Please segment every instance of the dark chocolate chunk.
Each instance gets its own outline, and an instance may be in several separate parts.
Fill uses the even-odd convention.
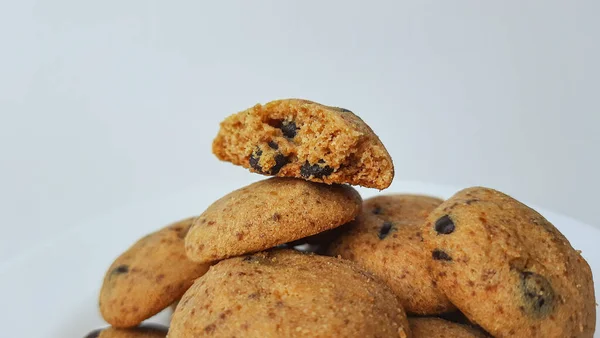
[[[300,172],[302,177],[306,178],[310,178],[311,176],[314,178],[322,178],[323,176],[327,176],[333,173],[333,168],[330,167],[326,165],[325,166],[321,166],[317,164],[311,165],[307,160],[302,166]]]
[[[380,206],[376,206],[372,209],[372,213],[376,215],[378,215],[382,213],[382,210]]]
[[[250,157],[249,162],[250,166],[258,172],[260,173],[262,172],[262,168],[259,163],[261,157],[263,153],[261,149],[257,147]]]
[[[522,299],[524,303],[523,310],[529,314],[539,317],[542,317],[550,314],[553,310],[555,299],[554,291],[549,281],[544,277],[538,274],[531,272],[525,271],[520,273],[521,281]]]
[[[432,253],[432,258],[435,260],[452,261],[452,257],[451,257],[445,252],[441,250],[437,249],[434,249]]]
[[[289,159],[280,153],[277,153],[274,158],[275,162],[276,162],[274,166],[271,168],[269,173],[273,175],[277,174],[281,169],[281,168],[289,163]]]
[[[96,329],[87,334],[84,338],[98,338],[100,334],[104,329]]]
[[[291,139],[295,137],[298,129],[294,121],[283,121],[280,127],[279,127],[281,130],[284,136]]]
[[[268,141],[268,146],[273,149],[276,150],[278,149],[278,145],[275,141],[271,140],[272,141]]]
[[[448,215],[444,215],[435,222],[435,229],[438,234],[449,234],[455,231],[455,226],[452,220]]]
[[[121,274],[128,273],[129,271],[129,266],[125,265],[121,265],[112,270],[114,271],[110,274]]]
[[[384,222],[382,226],[379,231],[378,237],[382,240],[382,239],[386,238],[393,226],[394,225],[390,222]]]

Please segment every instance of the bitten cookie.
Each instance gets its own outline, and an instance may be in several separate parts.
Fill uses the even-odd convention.
[[[329,257],[301,253],[291,250],[276,250],[243,257],[238,257],[222,261],[215,265],[186,292],[173,316],[169,333],[169,338],[192,337],[207,335],[214,337],[349,337],[410,337],[409,326],[401,305],[395,295],[380,281],[351,262]]]
[[[95,330],[86,335],[85,338],[165,338],[168,332],[168,328],[164,326],[156,324],[144,324],[138,327],[126,329],[120,329],[111,327]]]
[[[301,178],[312,181],[330,184],[335,183],[345,183],[373,188],[384,189],[390,185],[394,176],[394,169],[391,157],[375,133],[357,116],[347,109],[327,106],[314,102],[298,99],[284,99],[270,102],[264,105],[258,105],[233,115],[223,121],[219,132],[213,143],[213,152],[219,159],[239,165],[261,174]]]
[[[141,239],[115,260],[106,273],[100,293],[99,305],[101,314],[107,322],[116,327],[133,327],[139,324],[144,320],[156,314],[171,304],[183,294],[192,284],[195,279],[205,273],[210,265],[192,262],[185,256],[184,239],[194,219],[190,218],[168,226]]]
[[[259,251],[315,234],[341,225],[355,218],[360,211],[362,201],[359,194],[352,187],[345,185],[326,185],[290,178],[271,178],[250,185],[229,194],[215,202],[196,220],[185,241],[186,253],[193,260],[200,262],[214,261],[251,252]]]
[[[433,275],[439,287],[456,306],[473,322],[478,324],[491,334],[498,337],[592,337],[595,326],[595,298],[591,270],[584,258],[572,248],[568,241],[554,226],[538,213],[507,195],[491,189],[476,187],[460,191],[433,211],[423,227],[423,236],[430,253]]]
[[[426,250],[422,242],[421,226],[430,212],[443,202],[439,198],[425,196],[396,194],[379,196],[365,200],[361,214],[349,226],[349,230],[339,237],[329,248],[329,254],[354,261],[386,282],[399,297],[406,311],[413,314],[437,314],[454,310],[455,308],[448,299],[435,285],[428,270],[427,264],[431,253]]]
[[[408,318],[413,338],[484,338],[488,336],[479,330],[469,326],[455,323],[438,318],[430,317],[418,317],[414,318],[410,317]]]

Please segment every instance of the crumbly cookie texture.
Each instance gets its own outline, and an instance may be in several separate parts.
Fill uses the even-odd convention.
[[[230,116],[222,122],[219,132],[213,143],[213,153],[220,159],[247,168],[256,173],[286,177],[294,177],[327,184],[342,183],[380,189],[386,189],[391,183],[394,176],[394,169],[391,157],[375,133],[357,116],[347,109],[327,106],[306,100],[296,99],[284,99],[270,102],[264,105],[258,104],[251,108]]]
[[[435,209],[429,216],[422,229],[425,244],[430,253],[433,274],[438,286],[456,306],[471,320],[496,337],[592,337],[595,327],[595,295],[590,267],[578,251],[574,250],[566,238],[549,222],[537,212],[503,193],[488,188],[476,187],[460,191]]]
[[[291,178],[280,178],[276,177],[260,181],[235,191],[216,201],[200,216],[196,219],[185,240],[186,253],[190,259],[200,262],[209,262],[270,248],[334,228],[354,219],[361,210],[362,199],[356,190],[347,185],[327,185]]]
[[[399,297],[407,313],[422,315],[438,314],[455,310],[453,306],[443,292],[436,287],[428,268],[430,253],[424,246],[421,226],[430,212],[442,203],[440,199],[427,196],[398,194],[379,196],[365,200],[363,204],[363,210],[356,220],[349,224],[348,231],[341,235],[329,248],[329,254],[354,261],[386,282]]]
[[[432,317],[410,317],[408,318],[413,338],[483,338],[488,337],[485,333],[475,328],[466,325],[454,323],[443,319]]]
[[[95,330],[89,333],[85,338],[165,338],[168,332],[168,328],[164,326],[156,324],[144,324],[138,327],[126,329],[122,329],[111,327]]]
[[[386,285],[351,262],[334,258],[301,253],[290,250],[275,250],[244,257],[238,257],[222,261],[215,265],[186,292],[173,316],[169,333],[169,338],[205,336],[223,337],[410,337],[410,331],[408,321],[399,301]]]
[[[100,293],[99,305],[101,313],[105,320],[113,326],[119,328],[133,327],[167,307],[183,295],[196,278],[204,274],[210,265],[193,262],[185,255],[184,239],[194,219],[190,218],[170,225],[141,239],[115,260],[106,273]]]

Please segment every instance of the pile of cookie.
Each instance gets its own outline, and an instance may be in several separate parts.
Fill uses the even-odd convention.
[[[351,184],[383,190],[393,181],[394,168],[389,154],[372,129],[349,110],[290,98],[252,107],[225,119],[214,142],[212,151],[220,159],[272,177],[241,188],[217,200],[200,215],[183,220],[143,237],[114,261],[107,272],[100,292],[99,311],[111,327],[94,331],[87,337],[298,337],[592,337],[595,327],[595,298],[591,269],[581,255],[553,225],[531,208],[498,191],[480,187],[464,189],[445,201],[434,197],[397,194],[381,195],[363,201]],[[169,306],[175,308],[169,328],[141,323]]]

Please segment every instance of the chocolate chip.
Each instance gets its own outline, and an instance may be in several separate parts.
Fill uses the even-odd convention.
[[[333,173],[333,168],[330,167],[326,165],[322,167],[317,164],[311,165],[307,160],[302,166],[300,172],[302,177],[306,178],[310,178],[311,176],[314,178],[322,178],[323,176],[327,176]]]
[[[278,149],[278,144],[275,142],[271,140],[272,141],[268,141],[268,146],[273,149],[276,150]]]
[[[275,164],[272,168],[271,168],[269,173],[273,175],[277,174],[281,169],[281,168],[289,163],[289,162],[288,158],[283,155],[279,153],[275,155],[274,159],[276,163]]]
[[[522,298],[524,302],[524,311],[535,316],[545,316],[551,313],[553,309],[555,296],[554,291],[549,281],[544,277],[538,274],[531,272],[525,271],[520,273],[521,281]]]
[[[261,157],[263,153],[261,149],[257,147],[250,157],[249,162],[250,166],[258,172],[260,173],[262,172],[262,168],[259,163]]]
[[[386,238],[393,226],[394,225],[390,222],[384,222],[382,226],[379,231],[378,237],[382,240],[382,239]]]
[[[129,267],[126,265],[121,265],[112,270],[114,271],[110,274],[121,274],[128,273],[129,271]]]
[[[104,329],[96,329],[87,334],[84,338],[98,338],[100,334]]]
[[[295,137],[298,129],[294,121],[283,121],[280,127],[279,127],[281,130],[284,136],[291,139]]]
[[[376,206],[372,209],[372,213],[376,215],[378,215],[382,213],[382,210],[380,206]]]
[[[352,113],[350,110],[343,108],[340,107],[339,109],[343,112],[348,112]]]
[[[441,260],[448,261],[452,261],[452,257],[451,257],[445,252],[441,250],[437,249],[434,249],[432,253],[432,258],[435,260]]]
[[[448,215],[444,215],[435,222],[435,229],[438,234],[449,234],[455,231],[455,226],[452,220]]]

